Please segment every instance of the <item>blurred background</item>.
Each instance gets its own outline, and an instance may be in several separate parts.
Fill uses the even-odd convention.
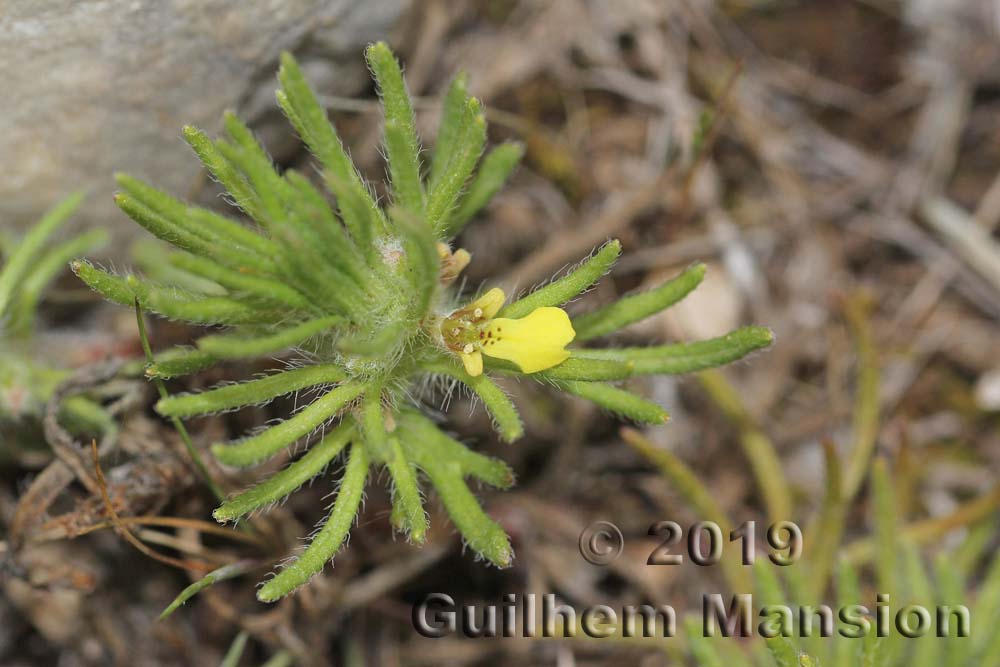
[[[112,206],[113,171],[127,171],[188,199],[225,207],[180,137],[182,124],[218,131],[224,108],[247,117],[280,165],[308,164],[303,149],[272,101],[278,52],[296,52],[359,164],[372,180],[383,181],[377,104],[361,51],[370,40],[387,39],[402,60],[426,147],[432,144],[443,90],[460,67],[487,108],[491,140],[519,139],[527,145],[525,164],[459,243],[471,252],[470,286],[490,280],[521,291],[549,279],[611,237],[622,239],[625,252],[610,276],[571,308],[582,309],[673,275],[697,259],[709,264],[706,282],[679,306],[630,328],[618,342],[632,344],[707,338],[751,322],[773,328],[773,347],[721,372],[641,381],[635,386],[672,412],[668,425],[622,433],[623,424],[583,402],[555,398],[537,385],[508,385],[527,422],[527,437],[510,447],[497,442],[484,412],[459,396],[449,403],[450,423],[464,440],[511,463],[520,481],[509,493],[481,492],[485,507],[511,533],[518,559],[504,572],[475,563],[431,501],[433,534],[421,550],[392,537],[385,494],[373,485],[350,545],[308,590],[271,608],[254,602],[253,575],[213,586],[161,624],[155,617],[190,580],[185,573],[145,558],[108,529],[77,536],[90,501],[82,490],[63,494],[59,527],[1,575],[0,665],[218,665],[240,631],[248,638],[240,665],[259,665],[275,655],[302,665],[692,665],[683,638],[664,641],[421,638],[411,629],[411,604],[428,592],[445,592],[464,602],[495,602],[503,593],[553,592],[576,606],[658,603],[698,613],[702,593],[731,590],[720,568],[647,566],[646,558],[661,541],[646,530],[662,518],[686,524],[708,518],[657,454],[665,452],[687,465],[730,522],[793,520],[806,530],[806,560],[837,553],[859,567],[867,587],[879,579],[877,551],[905,541],[925,564],[944,558],[960,564],[970,605],[996,548],[1000,425],[1000,6],[992,0],[448,0],[130,2],[12,1],[0,10],[0,59],[7,101],[0,113],[0,223],[7,234],[23,229],[56,200],[81,187],[90,195],[77,224],[111,228],[115,241],[104,253],[124,266],[137,228]],[[39,335],[72,364],[137,349],[132,313],[106,307],[67,275],[47,311],[51,326]],[[183,466],[168,478],[133,482],[135,507],[165,516],[208,518],[212,500]],[[6,451],[0,469],[0,517],[9,525],[21,493],[49,462],[46,453]],[[594,520],[614,521],[624,531],[626,550],[611,566],[595,567],[579,556],[577,537]],[[270,514],[295,540],[319,520],[331,484],[318,482]],[[171,428],[147,410],[128,425],[140,460],[145,442],[176,442]],[[273,407],[198,422],[198,441],[269,418]],[[891,531],[877,520],[869,461],[877,456],[893,505]],[[201,537],[182,527],[165,546],[183,551]],[[152,333],[159,344],[190,333],[162,323]],[[843,468],[845,493],[831,495],[831,466]],[[841,515],[842,540],[823,532],[834,510]],[[196,545],[241,557],[239,543]],[[202,386],[232,378],[213,370]],[[124,480],[130,460],[107,474]]]

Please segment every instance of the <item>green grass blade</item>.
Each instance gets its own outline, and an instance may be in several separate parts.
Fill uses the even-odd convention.
[[[4,316],[24,280],[38,260],[50,238],[72,215],[83,200],[83,193],[75,193],[60,202],[47,212],[39,222],[35,224],[10,255],[0,271],[0,319]]]
[[[89,252],[107,242],[108,234],[102,230],[92,230],[60,244],[48,251],[40,257],[21,282],[15,298],[8,309],[9,315],[8,331],[17,336],[29,335],[32,330],[37,309],[44,291],[58,274],[66,269],[67,264],[76,257]]]
[[[237,635],[220,664],[220,667],[238,667],[250,636],[248,632],[242,631]]]
[[[188,601],[203,590],[217,583],[237,577],[247,573],[257,565],[252,561],[239,561],[221,567],[207,574],[203,577],[185,588],[159,615],[158,620],[162,621],[171,615]]]

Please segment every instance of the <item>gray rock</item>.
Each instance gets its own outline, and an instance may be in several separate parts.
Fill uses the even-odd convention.
[[[126,171],[183,197],[199,175],[198,163],[181,138],[181,126],[191,124],[213,132],[219,129],[222,111],[231,107],[260,122],[265,137],[283,136],[273,131],[273,96],[277,55],[286,49],[301,53],[309,76],[324,93],[354,94],[368,84],[362,53],[365,43],[384,37],[408,4],[408,0],[126,0],[113,1],[46,0],[0,0],[0,79],[4,101],[0,121],[0,228],[24,228],[61,197],[80,188],[90,193],[80,217],[85,223],[105,225],[122,241],[133,227],[112,203],[113,172]]]

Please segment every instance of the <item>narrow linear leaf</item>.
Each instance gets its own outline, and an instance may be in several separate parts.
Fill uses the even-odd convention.
[[[503,439],[507,442],[512,442],[520,438],[524,434],[523,425],[519,413],[511,400],[497,384],[485,374],[473,377],[453,363],[442,362],[425,365],[425,369],[431,372],[443,374],[458,380],[470,388],[482,401],[495,423],[497,429]]]
[[[547,370],[534,374],[536,379],[596,381],[617,380],[625,379],[633,375],[634,362],[627,361],[592,359],[575,356],[576,351],[573,351],[573,355],[560,364]]]
[[[836,450],[831,442],[823,442],[826,476],[826,494],[815,524],[815,530],[808,533],[804,542],[808,550],[807,554],[813,565],[811,572],[811,596],[816,599],[822,599],[836,562],[844,529],[847,508],[843,500],[843,485],[841,464]]]
[[[175,395],[159,401],[155,406],[160,415],[182,418],[219,412],[229,409],[268,402],[276,397],[294,392],[307,387],[335,383],[346,379],[345,371],[337,365],[328,364],[310,366],[280,372],[263,378],[225,386],[198,393]]]
[[[869,305],[859,296],[847,301],[844,312],[857,348],[858,368],[857,384],[852,426],[853,442],[845,470],[845,502],[849,502],[855,495],[870,468],[870,461],[874,451],[880,425],[879,380],[878,356],[869,320]]]
[[[60,202],[47,212],[39,222],[35,224],[8,258],[0,271],[0,318],[4,315],[22,282],[36,263],[46,244],[59,227],[65,223],[79,206],[83,199],[83,193],[75,193]]]
[[[237,635],[220,664],[220,667],[238,667],[249,639],[249,632],[243,631]]]
[[[339,316],[331,316],[308,321],[274,333],[256,338],[249,338],[242,335],[209,335],[198,340],[197,345],[199,349],[219,359],[253,358],[277,353],[304,343],[313,337],[344,324],[345,320]]]
[[[641,423],[654,424],[662,424],[669,420],[669,414],[659,406],[625,390],[604,383],[561,380],[555,382],[556,386],[569,393],[592,402],[601,407],[617,414]]]
[[[428,187],[432,190],[436,188],[446,168],[451,157],[454,153],[463,128],[463,121],[466,107],[469,97],[467,89],[468,79],[467,74],[463,72],[458,72],[451,81],[443,104],[441,117],[431,163]]]
[[[582,349],[573,351],[573,356],[580,359],[613,360],[632,363],[632,375],[679,374],[709,369],[736,361],[755,351],[768,346],[773,342],[773,333],[765,327],[749,326],[738,329],[723,336],[703,341],[657,346],[602,349]]]
[[[150,378],[161,379],[168,379],[193,374],[210,367],[218,361],[218,357],[202,351],[189,348],[176,348],[157,354],[152,364],[145,368],[145,375]]]
[[[624,297],[615,302],[593,312],[581,316],[572,321],[577,332],[577,340],[585,341],[612,333],[624,327],[661,311],[678,302],[697,287],[703,279],[706,268],[704,264],[695,264],[676,277],[658,287],[648,291]]]
[[[200,324],[251,324],[269,320],[274,316],[237,300],[226,297],[208,296],[201,296],[174,288],[168,288],[144,282],[133,276],[128,276],[126,280],[145,310],[152,311],[169,319]]]
[[[44,291],[58,274],[66,269],[67,264],[76,257],[91,251],[107,242],[108,234],[102,230],[91,231],[64,242],[49,250],[34,264],[19,286],[16,296],[8,309],[10,314],[9,318],[8,329],[16,335],[28,335],[32,329],[36,312]]]
[[[117,183],[132,199],[181,230],[192,236],[198,237],[210,243],[224,243],[246,255],[254,255],[259,262],[269,264],[265,259],[274,253],[274,246],[270,241],[241,223],[200,207],[193,207],[142,181],[123,173],[116,173],[115,178]]]
[[[70,263],[71,271],[92,289],[102,295],[108,300],[121,305],[131,306],[135,298],[135,292],[126,279],[113,273],[98,268],[86,260],[78,260]]]
[[[407,448],[430,479],[451,519],[471,549],[498,567],[504,568],[510,565],[513,554],[509,539],[502,527],[487,515],[462,478],[462,471],[458,462],[440,459],[421,449],[417,443]]]
[[[424,510],[415,472],[397,437],[390,437],[390,452],[387,464],[393,483],[392,499],[394,516],[398,517],[400,522],[398,527],[405,530],[413,541],[419,544],[424,542],[429,524]]]
[[[439,237],[443,237],[447,223],[482,153],[486,140],[486,123],[478,100],[471,98],[466,102],[460,139],[451,155],[446,168],[435,186],[428,195],[426,219]]]
[[[638,431],[631,428],[622,428],[621,433],[623,440],[657,467],[668,483],[674,488],[697,515],[720,526],[724,534],[728,536],[731,530],[731,523],[712,493],[685,462],[668,450],[656,446]],[[724,556],[722,563],[723,572],[732,591],[749,591],[749,577],[735,550],[730,550],[731,557]]]
[[[483,159],[479,169],[461,200],[458,207],[448,218],[443,235],[444,238],[451,238],[459,234],[472,218],[483,209],[502,187],[520,162],[524,154],[524,147],[521,143],[509,142],[500,145],[488,152]]]
[[[208,170],[226,189],[238,206],[263,227],[270,229],[268,217],[260,207],[257,195],[248,181],[221,152],[216,144],[202,131],[191,126],[186,126],[181,130],[185,139]]]
[[[244,560],[223,566],[207,574],[203,577],[185,588],[161,613],[157,620],[162,621],[171,615],[189,600],[203,590],[217,583],[237,577],[247,573],[257,566],[256,562]]]
[[[283,282],[242,273],[225,267],[209,259],[184,253],[172,253],[169,257],[170,262],[181,269],[213,281],[231,290],[262,299],[274,305],[306,310],[314,310],[314,304],[301,294]]]
[[[369,213],[368,219],[378,222],[380,231],[385,230],[385,222],[380,209],[366,187],[346,152],[337,133],[291,54],[284,52],[281,56],[281,64],[278,77],[282,87],[276,94],[279,105],[328,174],[328,179],[342,184],[351,191],[356,199],[362,202]],[[364,232],[353,226],[360,218],[344,216],[356,242]],[[333,190],[340,198],[341,194]]]
[[[470,476],[494,487],[504,489],[511,487],[515,481],[513,471],[503,461],[474,452],[460,442],[448,436],[432,421],[416,411],[405,410],[400,413],[402,432],[413,434],[412,441],[420,446],[434,450],[434,455],[440,460],[454,461],[460,466],[463,475]]]
[[[262,602],[273,602],[288,594],[309,581],[312,577],[323,569],[327,562],[333,558],[344,542],[358,512],[368,473],[369,463],[367,449],[358,443],[351,446],[348,463],[330,514],[319,531],[305,550],[289,565],[280,571],[259,589],[257,596]]]
[[[590,287],[609,271],[621,253],[621,243],[617,240],[611,240],[603,246],[594,254],[564,276],[510,304],[501,310],[498,316],[516,319],[526,316],[539,307],[550,306],[560,306],[571,300]],[[581,341],[580,332],[577,328],[577,339]]]
[[[424,196],[420,176],[419,141],[416,133],[413,110],[399,63],[385,42],[378,42],[367,47],[366,58],[375,78],[382,103],[385,125],[385,142],[393,192],[398,204],[417,215],[424,211]]]
[[[212,446],[212,452],[220,462],[230,466],[245,467],[260,462],[312,432],[361,394],[364,385],[349,383],[332,389],[293,416],[269,428],[254,436],[229,444],[217,443]]]
[[[787,520],[792,514],[793,503],[790,489],[777,451],[772,441],[756,423],[746,408],[740,395],[722,372],[715,370],[707,370],[699,373],[697,377],[710,397],[727,417],[739,428],[739,442],[751,466],[758,489],[764,499],[770,521],[774,523]]]
[[[353,423],[345,421],[309,448],[305,455],[291,463],[287,467],[255,486],[225,501],[213,513],[213,518],[222,523],[235,520],[261,508],[276,502],[289,495],[318,474],[347,446],[356,433]]]

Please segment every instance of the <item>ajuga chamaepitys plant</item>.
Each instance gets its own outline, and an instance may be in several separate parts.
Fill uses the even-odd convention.
[[[382,208],[352,163],[338,135],[291,55],[282,56],[278,103],[320,164],[322,187],[294,169],[279,173],[246,126],[231,114],[225,117],[226,139],[214,140],[190,126],[183,133],[193,150],[251,221],[248,225],[205,209],[190,206],[129,176],[119,176],[118,206],[140,225],[180,250],[165,260],[195,279],[169,285],[107,272],[86,262],[73,263],[78,276],[110,300],[183,321],[229,328],[200,338],[195,348],[169,351],[149,365],[148,375],[164,378],[195,372],[224,359],[268,357],[287,350],[299,360],[288,369],[266,377],[159,401],[160,414],[182,418],[263,403],[282,395],[309,389],[316,399],[281,422],[237,441],[216,443],[211,449],[219,461],[230,466],[255,466],[306,439],[314,440],[305,454],[278,473],[224,502],[213,514],[220,521],[233,521],[278,501],[315,476],[343,451],[347,462],[330,513],[305,550],[259,589],[260,600],[274,601],[308,581],[341,547],[355,518],[370,470],[383,466],[391,482],[394,525],[416,542],[424,541],[427,524],[420,482],[429,481],[470,548],[497,566],[508,566],[513,555],[506,533],[484,513],[465,481],[469,477],[497,487],[508,487],[514,479],[507,465],[473,452],[447,434],[421,410],[419,389],[432,376],[467,385],[490,413],[501,437],[510,442],[523,435],[519,413],[491,376],[501,374],[531,377],[636,421],[658,423],[667,419],[664,409],[610,383],[637,375],[684,372],[729,362],[771,342],[770,331],[752,326],[711,341],[646,348],[592,349],[578,344],[603,336],[676,303],[699,284],[705,268],[698,264],[662,286],[624,299],[573,320],[560,308],[605,275],[621,251],[618,241],[609,242],[567,274],[515,301],[494,287],[475,298],[459,294],[453,285],[471,256],[450,243],[501,186],[522,156],[521,146],[508,142],[485,152],[486,126],[480,102],[468,95],[464,76],[458,75],[448,90],[435,148],[423,154],[399,63],[384,43],[369,47],[367,57],[381,96],[391,206]]]
[[[38,306],[46,288],[65,269],[67,262],[103,243],[105,236],[103,231],[93,230],[54,244],[51,239],[70,218],[82,200],[82,194],[74,194],[56,205],[18,242],[10,238],[0,248],[3,260],[0,266],[0,449],[6,445],[5,440],[30,422],[37,426],[42,416],[45,405],[56,386],[70,374],[69,370],[53,367],[51,355],[44,355],[33,334]],[[70,427],[99,429],[108,426],[108,419],[99,406],[83,397],[73,397],[63,405],[62,414]]]

